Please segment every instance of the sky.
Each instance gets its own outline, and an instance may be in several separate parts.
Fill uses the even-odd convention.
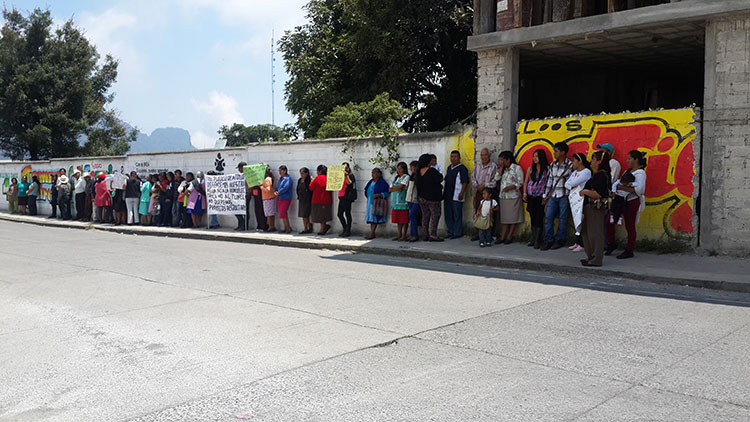
[[[221,125],[234,123],[253,124],[270,123],[272,119],[271,94],[271,44],[272,30],[277,40],[283,33],[305,22],[303,6],[308,0],[16,0],[4,0],[4,6],[26,12],[38,8],[48,8],[57,23],[72,19],[102,55],[111,54],[120,61],[117,81],[112,89],[115,99],[112,106],[120,112],[120,117],[146,134],[157,128],[178,127],[189,130],[192,144],[198,148],[213,147],[218,136],[216,132]],[[275,122],[278,126],[296,121],[284,106],[283,87],[287,78],[279,51],[276,51]]]

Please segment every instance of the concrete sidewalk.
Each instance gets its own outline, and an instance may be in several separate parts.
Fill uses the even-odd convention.
[[[208,240],[216,240],[313,249],[325,249],[443,261],[449,262],[541,271],[577,276],[598,277],[612,277],[666,284],[672,284],[731,291],[750,292],[750,260],[737,258],[700,256],[692,254],[674,255],[661,255],[636,252],[636,258],[627,260],[618,260],[613,256],[605,258],[604,266],[597,268],[580,266],[581,253],[574,253],[565,248],[554,251],[539,251],[520,243],[509,245],[494,245],[489,248],[479,248],[478,243],[469,241],[468,237],[436,243],[425,242],[407,243],[385,239],[365,240],[361,237],[339,238],[333,233],[327,236],[248,232],[239,233],[225,228],[215,230],[164,228],[155,227],[103,225],[0,213],[0,220],[19,223],[25,223],[64,228],[91,229],[127,234],[175,237]]]

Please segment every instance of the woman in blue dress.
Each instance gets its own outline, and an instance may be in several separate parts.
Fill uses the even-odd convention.
[[[370,224],[371,228],[370,234],[364,238],[369,240],[375,238],[375,232],[378,225],[386,223],[387,217],[387,203],[383,204],[381,200],[385,200],[389,195],[389,184],[382,179],[382,171],[378,168],[372,169],[372,178],[367,184],[364,190],[367,199],[366,222]],[[375,201],[378,200],[380,206],[376,207]]]

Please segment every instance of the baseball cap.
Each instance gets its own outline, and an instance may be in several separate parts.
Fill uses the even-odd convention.
[[[610,144],[606,143],[608,144],[597,144],[596,147],[600,149],[604,149],[608,150],[612,155],[614,152],[614,147]]]

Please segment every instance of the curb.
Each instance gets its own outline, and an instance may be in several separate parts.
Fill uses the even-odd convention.
[[[140,227],[94,225],[89,223],[65,222],[36,218],[17,217],[0,213],[0,220],[18,223],[24,223],[42,226],[88,230],[92,228],[100,231],[124,234],[130,234],[159,237],[168,237],[201,240],[216,240],[232,242],[318,250],[331,250],[347,252],[372,254],[384,256],[404,257],[440,261],[448,259],[455,263],[535,271],[568,276],[592,278],[597,277],[604,277],[666,285],[676,285],[707,289],[746,293],[750,293],[750,283],[696,279],[688,279],[657,276],[650,276],[603,268],[582,267],[556,264],[552,269],[548,264],[501,257],[488,257],[453,254],[446,252],[412,249],[397,249],[368,245],[314,242],[309,240],[261,238],[241,234],[188,230],[184,229],[176,232],[165,232],[141,229]]]

